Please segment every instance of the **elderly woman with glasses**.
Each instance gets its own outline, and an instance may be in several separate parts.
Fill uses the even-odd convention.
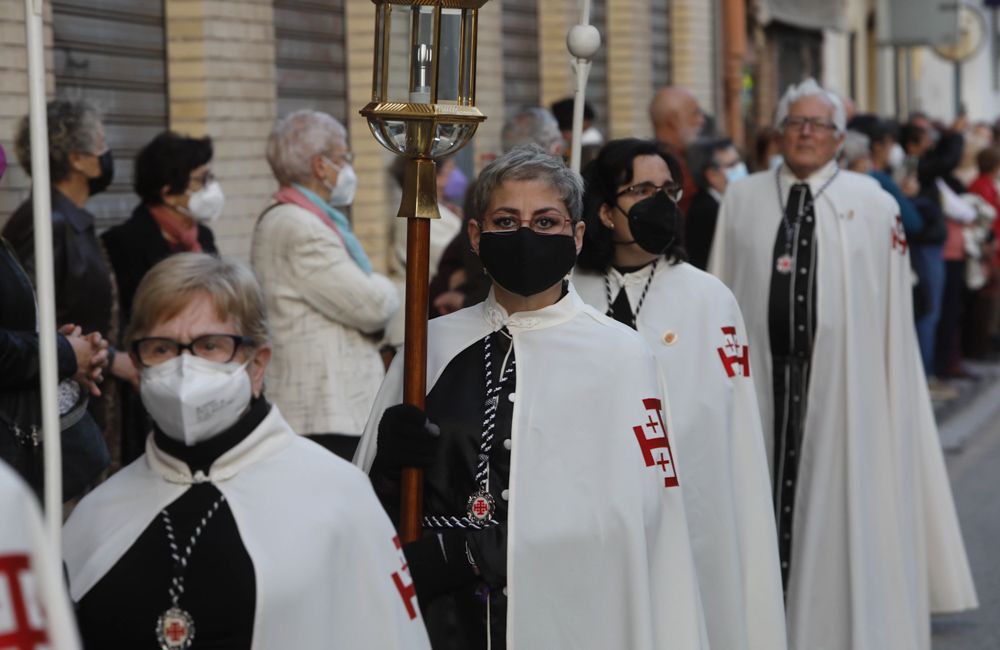
[[[63,552],[85,646],[101,648],[285,648],[292,633],[295,648],[428,648],[427,637],[418,613],[395,586],[411,584],[390,523],[362,472],[300,437],[264,395],[264,375],[272,354],[263,295],[251,271],[240,264],[200,253],[183,253],[168,258],[153,268],[138,286],[128,336],[136,365],[141,367],[140,395],[156,426],[146,442],[146,453],[83,499],[65,525]]]
[[[729,648],[785,648],[783,603],[768,468],[759,412],[750,372],[746,331],[738,304],[730,291],[716,278],[684,262],[682,220],[677,204],[681,193],[677,163],[653,142],[635,139],[611,140],[583,172],[586,185],[584,203],[585,241],[573,279],[584,301],[638,332],[654,351],[669,392],[676,440],[682,458],[681,475],[687,489],[683,493],[711,646]]]
[[[423,536],[404,547],[434,647],[470,649],[510,647],[649,650],[666,647],[703,648],[704,629],[668,423],[669,413],[652,354],[638,335],[584,304],[566,278],[583,243],[582,184],[578,175],[534,144],[516,148],[488,165],[479,176],[471,203],[470,240],[493,282],[486,301],[431,321],[428,340],[426,412],[399,403],[402,397],[402,358],[396,357],[380,394],[355,461],[368,470],[385,507],[393,516],[399,513],[400,467],[423,467]]]
[[[263,288],[274,330],[274,359],[269,374],[272,396],[296,430],[347,459],[352,457],[385,371],[378,349],[382,331],[400,306],[395,284],[376,272],[340,207],[351,205],[357,183],[344,127],[332,117],[321,112],[302,109],[276,122],[268,141],[266,157],[281,187],[274,197],[275,202],[259,218],[253,236],[251,260]]]

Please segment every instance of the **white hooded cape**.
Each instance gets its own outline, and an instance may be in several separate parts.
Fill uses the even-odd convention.
[[[568,295],[554,305],[535,311],[508,315],[490,293],[486,302],[431,321],[428,338],[427,386],[429,391],[452,359],[470,345],[506,325],[512,336],[516,363],[516,395],[513,414],[508,526],[507,647],[513,650],[572,648],[576,650],[708,648],[680,489],[664,485],[677,475],[672,464],[654,462],[677,453],[669,448],[662,429],[670,417],[654,359],[644,342],[634,332],[585,305],[571,286]],[[384,409],[402,401],[402,363],[399,355],[387,375],[354,461],[369,469],[377,449],[377,426]]]
[[[430,646],[415,599],[404,593],[412,585],[404,558],[394,542],[396,535],[366,477],[349,464],[294,433],[274,405],[264,420],[249,436],[216,460],[207,478],[200,472],[193,478],[186,464],[157,449],[150,435],[144,454],[83,499],[64,527],[63,548],[73,600],[80,600],[133,544],[161,510],[182,495],[194,482],[211,481],[225,496],[254,567],[257,598],[252,650],[287,648],[292,638],[296,650],[323,650],[330,648],[426,649]]]
[[[51,541],[45,534],[38,506],[27,485],[0,459],[0,648],[49,648],[53,650],[77,650],[80,646],[75,624],[63,582],[58,558],[51,548]]]
[[[817,293],[818,317],[795,502],[791,575],[787,597],[789,647],[798,650],[881,650],[887,648],[929,648],[929,613],[977,607],[977,601],[947,477],[914,332],[908,252],[896,202],[869,177],[842,171],[816,202]],[[740,303],[748,327],[751,360],[769,459],[772,455],[774,413],[768,311],[774,244],[782,217],[774,170],[756,174],[727,188],[719,216],[709,269],[730,287]],[[832,162],[808,179],[813,196],[836,169]],[[786,196],[793,179],[783,177]]]
[[[649,282],[637,319],[638,331],[656,354],[670,396],[673,430],[682,460],[683,496],[711,647],[733,650],[779,650],[785,647],[785,615],[768,466],[750,365],[741,363],[747,347],[746,330],[734,296],[718,279],[687,264],[670,265],[661,257],[654,271],[651,266],[625,276],[611,268],[608,277],[612,301],[624,284],[634,310]],[[601,312],[608,310],[604,275],[577,269],[573,279],[583,299]]]

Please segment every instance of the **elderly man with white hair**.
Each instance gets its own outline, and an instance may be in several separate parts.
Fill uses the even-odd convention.
[[[743,311],[750,341],[750,358],[771,464],[782,574],[786,595],[789,648],[924,649],[930,648],[929,612],[957,611],[978,605],[958,524],[913,330],[908,249],[896,202],[869,177],[839,168],[836,159],[845,134],[845,113],[840,99],[810,79],[788,90],[780,103],[775,125],[781,130],[782,167],[752,175],[728,189],[719,213],[710,270],[731,287]]]
[[[276,123],[267,143],[267,159],[280,186],[272,205],[259,217],[253,236],[251,262],[264,290],[273,330],[273,360],[267,377],[271,397],[296,431],[305,434],[344,458],[351,459],[385,372],[377,347],[382,331],[399,307],[399,296],[392,281],[374,271],[346,216],[337,208],[352,204],[357,183],[344,127],[329,114],[305,109],[290,114]]]

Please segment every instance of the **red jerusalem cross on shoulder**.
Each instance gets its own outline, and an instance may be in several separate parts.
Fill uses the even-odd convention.
[[[901,215],[897,215],[895,226],[892,231],[892,249],[897,250],[902,254],[906,253],[908,245],[902,220]]]
[[[400,571],[391,574],[391,578],[403,602],[410,620],[417,619],[416,601],[417,597],[416,590],[409,572],[408,563],[403,553],[400,538],[396,535],[393,539],[394,546],[400,554],[401,567]]]
[[[654,397],[641,400],[647,411],[647,421],[642,425],[633,426],[633,431],[639,445],[647,468],[657,466],[664,475],[664,488],[677,487],[679,484],[674,464],[669,440],[662,413],[662,402]]]
[[[726,326],[721,328],[725,341],[722,347],[716,348],[728,378],[732,378],[736,375],[737,371],[734,366],[739,365],[743,377],[750,377],[749,346],[739,344],[736,335],[736,328],[733,326]]]
[[[48,646],[48,642],[43,615],[39,603],[35,600],[36,590],[27,555],[18,554],[14,555],[0,555],[0,648],[16,650],[32,650]]]

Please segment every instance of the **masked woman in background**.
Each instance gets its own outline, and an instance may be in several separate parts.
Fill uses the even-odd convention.
[[[750,375],[746,332],[739,307],[732,293],[716,278],[684,262],[682,220],[677,204],[682,194],[679,165],[650,141],[623,139],[609,142],[585,170],[584,243],[573,279],[584,301],[640,333],[656,354],[671,400],[674,430],[681,458],[679,471],[711,647],[780,649],[785,647],[784,612],[768,466],[756,397]]]
[[[115,283],[95,227],[95,217],[83,207],[91,197],[103,191],[111,184],[114,169],[112,156],[99,113],[86,102],[55,100],[47,105],[53,255],[57,322],[61,325],[75,325],[86,333],[99,332],[104,339],[113,342],[117,340],[117,306]],[[2,234],[14,249],[21,264],[34,282],[35,276],[33,202],[31,196],[12,214]],[[90,411],[104,430],[114,459],[119,446],[114,401],[106,389],[104,398],[90,400]],[[130,382],[136,382],[137,372],[127,354],[109,348],[108,365],[111,375]],[[30,174],[31,156],[29,122],[26,116],[20,123],[15,142],[16,154],[24,170]]]
[[[209,166],[214,154],[210,137],[192,138],[167,131],[158,135],[141,150],[135,161],[133,187],[141,201],[127,221],[108,230],[102,236],[116,278],[121,309],[121,325],[126,324],[131,316],[133,298],[138,285],[149,269],[161,260],[177,252],[201,252],[217,254],[213,233],[207,226],[219,217],[223,209],[225,197]],[[123,440],[125,461],[131,460],[142,453],[142,442],[148,430],[146,416],[136,392],[129,389],[123,399],[124,430],[136,437]]]

